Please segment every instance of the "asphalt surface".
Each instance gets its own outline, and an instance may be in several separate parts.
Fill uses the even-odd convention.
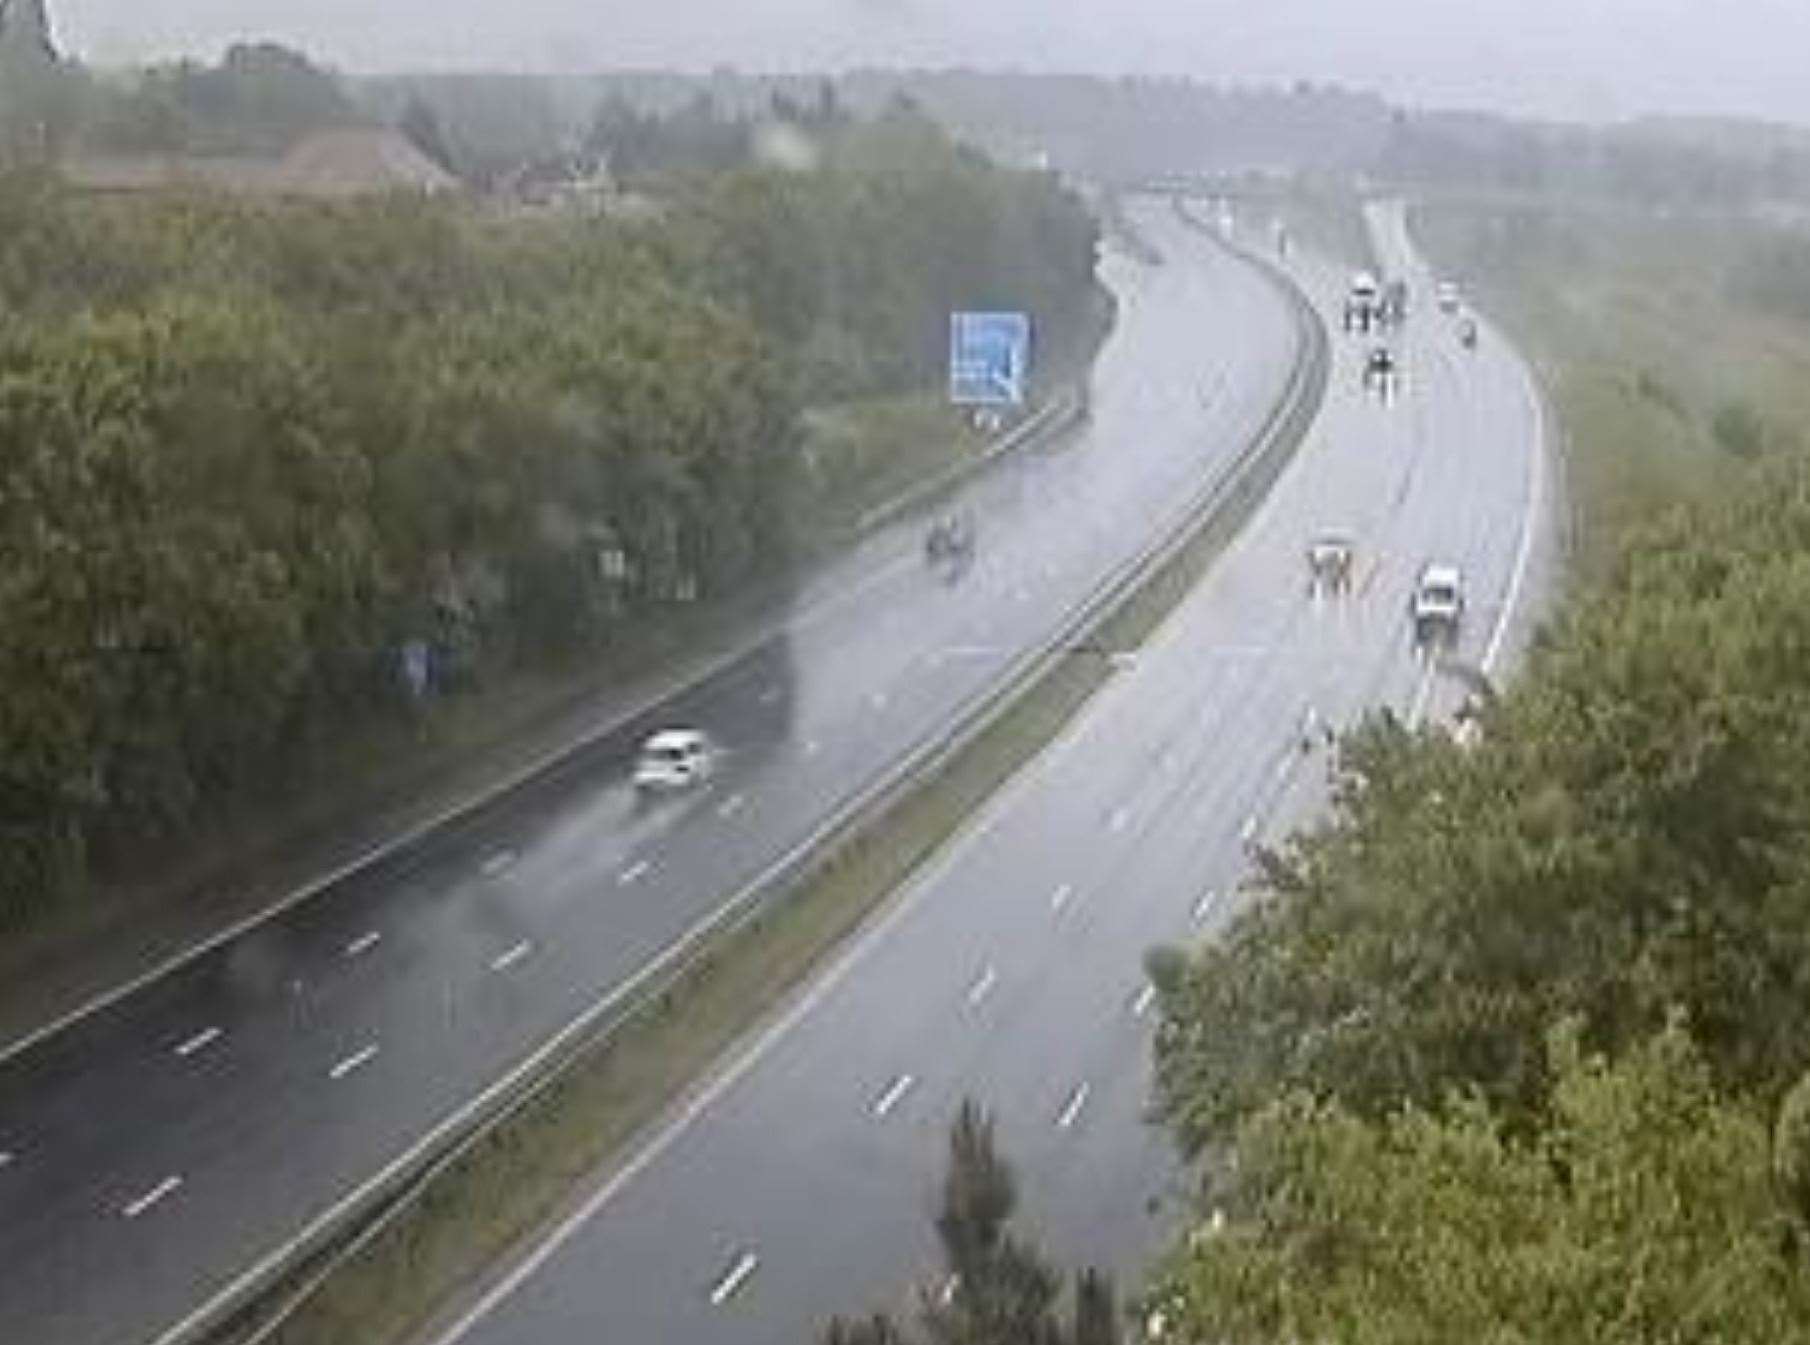
[[[39,1345],[150,1341],[161,1337],[400,1154],[588,1005],[635,974],[985,686],[1170,518],[1200,482],[1234,456],[1268,415],[1287,381],[1298,337],[1280,297],[1251,271],[1153,208],[1144,220],[1168,263],[1157,268],[1110,257],[1105,274],[1121,298],[1120,326],[1097,365],[1092,421],[1053,450],[1026,453],[971,484],[961,501],[979,525],[975,563],[952,571],[925,566],[922,518],[885,530],[807,587],[784,634],[658,713],[608,735],[535,784],[407,852],[390,857],[0,1065],[0,1336]],[[637,806],[626,780],[634,746],[649,729],[676,724],[704,728],[724,745],[723,767],[709,790],[652,807]]]
[[[988,1105],[1020,1177],[1024,1225],[1062,1262],[1137,1271],[1172,1227],[1186,1199],[1163,1138],[1144,1122],[1152,1002],[1140,965],[1151,945],[1212,937],[1236,911],[1249,850],[1323,806],[1328,763],[1322,729],[1386,705],[1405,718],[1449,717],[1461,693],[1411,646],[1406,607],[1420,565],[1435,559],[1463,566],[1471,600],[1453,657],[1500,674],[1513,664],[1552,577],[1551,512],[1537,402],[1524,367],[1492,330],[1474,354],[1461,350],[1453,321],[1433,310],[1430,278],[1407,254],[1398,214],[1379,210],[1373,226],[1391,271],[1407,270],[1420,305],[1399,342],[1405,383],[1388,406],[1359,387],[1365,339],[1338,338],[1334,382],[1320,423],[1256,517],[1155,639],[1056,745],[1013,783],[844,959],[536,1252],[460,1310],[443,1335],[464,1345],[560,1345],[579,1340],[697,1345],[803,1345],[830,1313],[909,1307],[916,1291],[937,1288],[939,1260],[931,1222],[951,1118],[964,1095]],[[1310,536],[1333,525],[1357,536],[1356,586],[1343,599],[1309,596],[1304,552]],[[1300,279],[1335,324],[1344,276],[1309,260],[1294,262]]]

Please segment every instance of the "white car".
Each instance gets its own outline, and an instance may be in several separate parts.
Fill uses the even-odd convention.
[[[667,729],[654,734],[643,744],[634,769],[633,782],[637,791],[644,794],[674,792],[692,788],[708,781],[714,769],[715,755],[711,742],[703,733],[688,729]]]
[[[1436,299],[1439,309],[1445,314],[1455,314],[1461,306],[1461,294],[1456,282],[1448,280],[1440,283],[1436,291]]]
[[[1463,579],[1458,567],[1447,564],[1429,564],[1422,570],[1410,602],[1410,612],[1417,642],[1424,643],[1440,633],[1449,638],[1455,635],[1464,610]]]

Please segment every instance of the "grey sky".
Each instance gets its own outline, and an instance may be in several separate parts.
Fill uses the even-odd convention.
[[[1597,118],[1660,110],[1738,112],[1810,122],[1810,0],[51,0],[60,36],[68,47],[100,62],[185,52],[211,54],[236,37],[265,36],[293,42],[344,69],[523,69],[572,72],[627,66],[706,68],[721,62],[754,71],[907,64],[1190,74],[1214,80],[1334,80],[1373,88],[1407,102],[1488,106]]]

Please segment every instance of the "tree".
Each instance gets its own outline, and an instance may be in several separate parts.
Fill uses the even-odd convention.
[[[1810,577],[1801,560],[1810,525],[1810,490],[1801,464],[1761,469],[1750,490],[1652,526],[1600,591],[1578,601],[1548,632],[1522,681],[1483,717],[1484,737],[1474,750],[1378,720],[1342,745],[1333,819],[1268,861],[1249,908],[1222,942],[1198,952],[1183,975],[1166,975],[1158,1056],[1162,1107],[1190,1151],[1221,1138],[1280,1092],[1306,1087],[1370,1118],[1468,1086],[1524,1114],[1537,1109],[1546,1085],[1543,1030],[1554,1014],[1576,1015],[1592,1041],[1610,1050],[1642,1038],[1682,1006],[1719,1080],[1777,1097],[1806,1066],[1806,1047],[1794,1027],[1810,1009],[1810,771],[1810,697],[1797,652],[1810,640]]]
[[[1339,1341],[1349,1345],[1428,1345],[1466,1339],[1572,1345],[1651,1340],[1742,1345],[1805,1339],[1810,1333],[1810,1283],[1781,1250],[1782,1206],[1770,1182],[1767,1126],[1751,1108],[1718,1094],[1686,1031],[1677,1022],[1612,1064],[1587,1053],[1574,1023],[1560,1026],[1550,1036],[1548,1062],[1554,1081],[1549,1127],[1530,1137],[1472,1093],[1429,1110],[1411,1106],[1374,1122],[1300,1092],[1278,1099],[1242,1131],[1231,1219],[1222,1232],[1200,1231],[1177,1253],[1151,1293],[1166,1319],[1162,1340],[1215,1345],[1268,1345],[1279,1340]]]
[[[948,1277],[944,1289],[926,1295],[918,1322],[927,1345],[1111,1345],[1117,1341],[1116,1302],[1109,1277],[1089,1269],[1077,1277],[1072,1331],[1065,1329],[1055,1312],[1061,1281],[1032,1245],[1014,1236],[1009,1222],[1017,1200],[1016,1182],[1008,1162],[997,1150],[993,1120],[970,1098],[961,1104],[951,1128],[949,1159],[936,1226],[944,1251]],[[909,1338],[888,1316],[880,1315],[856,1323],[833,1318],[822,1336],[823,1345],[905,1345]]]

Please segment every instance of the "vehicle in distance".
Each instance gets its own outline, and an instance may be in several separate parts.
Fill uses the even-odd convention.
[[[1380,287],[1378,279],[1368,271],[1360,272],[1352,278],[1344,309],[1343,320],[1344,330],[1368,333],[1375,324],[1378,314]]]
[[[1378,392],[1386,399],[1393,395],[1398,377],[1398,365],[1394,353],[1389,347],[1379,345],[1371,350],[1365,361],[1363,376],[1363,383],[1366,390]]]
[[[1384,326],[1397,327],[1406,322],[1409,308],[1409,289],[1406,282],[1398,278],[1390,281],[1384,290],[1380,305],[1379,320]]]
[[[1437,305],[1444,314],[1454,314],[1458,311],[1461,301],[1459,288],[1454,281],[1448,280],[1439,283],[1436,292]]]
[[[704,733],[689,729],[667,729],[654,734],[643,744],[634,769],[633,782],[638,794],[653,794],[682,791],[705,783],[711,776],[714,766],[714,754],[711,742]]]
[[[1350,535],[1339,530],[1319,533],[1310,543],[1307,554],[1310,595],[1320,593],[1338,595],[1350,591],[1353,564],[1354,544]]]
[[[1437,641],[1448,644],[1455,640],[1464,610],[1463,580],[1459,568],[1448,564],[1428,564],[1421,572],[1410,601],[1410,611],[1416,645],[1427,645]]]

